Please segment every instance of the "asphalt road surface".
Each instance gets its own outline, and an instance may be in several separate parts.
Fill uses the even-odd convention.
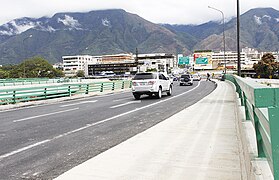
[[[40,106],[36,106],[4,111],[0,111],[0,179],[52,179],[75,166],[85,161],[143,131],[151,127],[193,104],[212,92],[216,86],[213,82],[202,81],[194,82],[194,86],[179,86],[178,82],[174,82],[173,94],[170,96],[165,95],[160,99],[144,96],[139,100],[135,100],[131,92],[124,92],[91,97]]]

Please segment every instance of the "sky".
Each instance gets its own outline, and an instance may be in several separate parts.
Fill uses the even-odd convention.
[[[210,6],[216,8],[223,12],[226,20],[228,20],[236,16],[236,6],[237,0],[0,0],[0,25],[4,24],[14,19],[23,17],[38,18],[45,16],[50,17],[59,12],[88,12],[93,10],[116,9],[123,9],[130,13],[136,14],[149,21],[156,23],[181,24],[201,24],[210,21],[221,21],[222,17],[221,13],[207,7]],[[239,0],[240,4],[240,14],[244,13],[249,10],[254,8],[271,7],[279,11],[279,5],[278,0]]]

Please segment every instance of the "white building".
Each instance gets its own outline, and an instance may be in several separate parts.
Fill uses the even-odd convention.
[[[158,53],[154,53],[150,54],[138,54],[138,58],[139,66],[139,71],[144,72],[148,70],[149,69],[155,69],[158,71],[165,72],[169,72],[171,68],[172,69],[177,66],[176,57],[176,56],[172,54]],[[134,55],[134,59],[136,59],[136,55]]]
[[[92,63],[97,64],[101,62],[101,56],[97,56],[83,55],[78,55],[74,56],[64,56],[62,57],[63,61],[63,69],[66,77],[75,76],[77,72],[77,71],[81,70],[85,72],[86,72],[87,65],[88,63]]]

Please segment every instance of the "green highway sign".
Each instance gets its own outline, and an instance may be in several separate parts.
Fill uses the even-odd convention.
[[[188,64],[190,63],[190,60],[188,56],[184,57],[179,57],[178,65],[179,63],[179,65]]]
[[[208,58],[206,57],[198,57],[200,58],[196,58],[196,64],[208,64]]]

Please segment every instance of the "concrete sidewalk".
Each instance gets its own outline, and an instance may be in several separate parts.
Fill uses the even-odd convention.
[[[84,179],[97,180],[129,180],[134,179],[143,180],[189,180],[199,180],[203,179],[222,180],[238,180],[243,179],[242,164],[242,159],[240,151],[240,141],[237,135],[236,102],[235,94],[233,86],[226,82],[217,81],[218,86],[212,93],[197,103],[149,129],[106,151],[78,166],[59,176],[56,180],[69,180]]]

